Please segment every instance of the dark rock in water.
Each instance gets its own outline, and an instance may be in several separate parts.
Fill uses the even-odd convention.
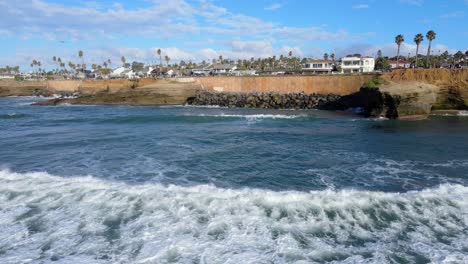
[[[198,91],[195,97],[192,97],[187,100],[187,105],[215,105],[231,107],[250,108],[260,108],[283,109],[313,109],[320,108],[321,105],[340,99],[341,97],[337,95],[331,94],[326,95],[297,93],[288,94],[270,93],[250,93],[246,94],[242,93],[221,93],[205,91]]]
[[[378,89],[363,88],[358,92],[350,95],[342,96],[334,94],[315,94],[293,93],[288,94],[270,93],[220,93],[201,90],[196,93],[195,97],[192,97],[187,100],[187,105],[217,105],[226,107],[255,108],[288,109],[310,109],[333,110],[361,109],[359,113],[367,117],[379,117],[383,116],[391,119],[398,118],[398,113],[397,108],[399,104],[399,100],[397,96],[393,96],[387,93],[383,93]]]

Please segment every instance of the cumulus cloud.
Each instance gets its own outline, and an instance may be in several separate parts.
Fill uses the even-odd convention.
[[[114,4],[110,5],[102,3],[69,6],[64,4],[52,3],[45,0],[30,0],[14,1],[0,0],[0,29],[1,27],[0,37],[11,35],[19,36],[25,39],[36,37],[42,37],[52,40],[60,40],[64,39],[72,41],[102,39],[116,39],[123,36],[127,37],[156,36],[162,38],[179,38],[183,36],[199,35],[203,33],[224,36],[232,38],[251,37],[263,39],[269,36],[280,34],[282,38],[288,38],[293,41],[297,39],[337,41],[345,41],[352,35],[343,30],[332,32],[321,26],[301,27],[286,27],[255,17],[230,12],[226,9],[215,5],[210,1],[204,1],[189,3],[183,0],[163,1],[147,1],[147,6],[138,8],[126,8],[120,4]],[[279,3],[269,7],[278,8]]]

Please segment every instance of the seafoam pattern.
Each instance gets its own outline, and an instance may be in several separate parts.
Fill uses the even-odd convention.
[[[37,263],[55,261],[59,263],[306,263],[314,262],[367,263],[413,262],[458,263],[467,262],[468,234],[468,188],[461,185],[443,185],[436,188],[404,193],[389,193],[351,190],[302,192],[277,192],[254,189],[231,190],[205,185],[186,187],[151,184],[131,185],[119,182],[101,180],[91,176],[66,178],[42,173],[17,173],[2,169],[0,176],[0,257],[1,263]]]

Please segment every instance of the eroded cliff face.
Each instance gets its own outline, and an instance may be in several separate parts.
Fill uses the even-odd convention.
[[[400,115],[406,115],[429,114],[431,110],[464,110],[468,109],[468,69],[462,69],[452,70],[444,69],[412,69],[408,70],[397,70],[390,73],[383,74],[381,77],[386,83],[380,87],[381,92],[390,94],[395,97],[400,97],[399,111]]]

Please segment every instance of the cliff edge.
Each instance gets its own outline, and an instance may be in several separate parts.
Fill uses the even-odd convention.
[[[385,83],[380,88],[381,92],[386,93],[399,98],[400,102],[400,115],[427,114],[434,110],[464,110],[468,109],[468,69],[458,69],[454,70],[442,69],[410,69],[408,70],[397,70],[390,73],[383,74],[381,77]]]

